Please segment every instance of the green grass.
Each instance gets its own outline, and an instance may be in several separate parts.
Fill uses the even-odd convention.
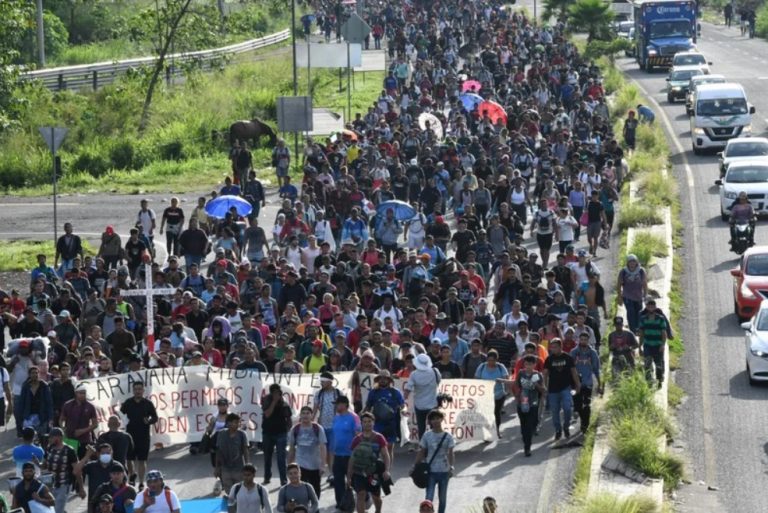
[[[254,62],[244,62],[225,67],[218,73],[191,72],[183,84],[173,87],[160,86],[156,94],[149,126],[142,135],[137,130],[144,90],[141,76],[127,77],[96,92],[83,94],[69,92],[53,93],[34,85],[24,87],[19,95],[25,97],[20,129],[4,133],[0,138],[0,188],[11,194],[26,195],[50,194],[50,156],[35,127],[50,125],[67,126],[70,130],[60,151],[64,172],[60,185],[62,192],[110,191],[121,192],[185,192],[219,184],[229,169],[227,131],[231,122],[256,116],[274,125],[277,96],[293,94],[290,60],[281,56]],[[312,74],[314,105],[343,113],[347,103],[346,89],[339,93],[336,70],[315,70]],[[352,92],[352,112],[366,112],[381,90],[384,72],[367,72],[364,83],[360,73],[356,74]],[[273,182],[269,149],[261,148],[254,151],[254,166],[261,177]],[[306,74],[298,82],[306,88]]]
[[[637,200],[633,203],[622,206],[621,213],[618,224],[620,229],[624,230],[631,227],[648,226],[662,224],[663,220],[656,207],[648,204],[642,203]]]
[[[684,390],[679,386],[671,381],[668,385],[668,395],[667,399],[669,407],[675,408],[679,407],[685,394]]]
[[[653,258],[660,258],[668,256],[666,243],[662,237],[644,230],[635,231],[635,234],[632,245],[628,252],[637,256],[642,266],[647,267],[653,260]]]
[[[674,489],[683,477],[683,464],[680,458],[659,448],[659,440],[664,437],[670,437],[675,431],[668,416],[654,402],[655,390],[646,381],[642,372],[639,370],[632,374],[622,377],[608,402],[607,408],[611,416],[610,444],[618,457],[649,477],[664,479],[666,489]]]
[[[595,441],[596,428],[600,412],[597,408],[593,408],[592,412],[590,425],[585,435],[584,442],[577,460],[573,480],[573,489],[572,493],[574,498],[578,499],[586,497],[590,481],[593,452]]]
[[[640,496],[625,498],[621,498],[612,494],[602,493],[577,502],[575,506],[568,511],[571,513],[659,513],[659,507],[652,498],[644,496]]]
[[[53,265],[53,258],[55,254],[53,241],[40,241],[4,240],[0,242],[0,272],[18,272],[29,271],[37,265],[37,261],[36,256],[41,253],[47,255],[49,265]],[[90,255],[94,255],[95,251],[85,239],[82,243],[86,254]]]

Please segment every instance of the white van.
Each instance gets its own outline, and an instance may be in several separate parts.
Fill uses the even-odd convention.
[[[696,97],[690,122],[693,152],[697,154],[706,149],[715,148],[724,148],[728,140],[735,137],[743,137],[751,135],[751,114],[755,113],[755,108],[748,103],[746,94],[743,87],[736,83],[716,83],[714,84],[704,84],[696,88]]]

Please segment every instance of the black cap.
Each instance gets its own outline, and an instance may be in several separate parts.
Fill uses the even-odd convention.
[[[125,468],[120,462],[114,461],[113,461],[109,468],[109,473],[116,472],[125,472]]]

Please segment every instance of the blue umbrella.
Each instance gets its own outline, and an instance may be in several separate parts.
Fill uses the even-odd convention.
[[[471,112],[475,107],[478,104],[485,100],[479,95],[474,93],[464,93],[458,96],[466,110]]]
[[[405,221],[413,218],[416,214],[415,209],[407,203],[399,200],[391,200],[379,204],[376,209],[378,215],[385,216],[388,209],[393,209],[395,219],[401,221]]]
[[[205,205],[205,210],[207,214],[213,217],[221,219],[229,212],[232,207],[236,208],[238,215],[243,216],[249,215],[253,209],[252,205],[246,200],[238,196],[232,195],[222,195],[212,200]]]

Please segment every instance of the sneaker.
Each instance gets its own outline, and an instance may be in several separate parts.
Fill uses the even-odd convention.
[[[564,434],[566,439],[570,438],[570,429],[569,427],[565,427],[564,430]]]
[[[220,496],[222,492],[223,487],[221,481],[217,478],[213,489],[213,495],[216,496]]]
[[[556,441],[560,440],[562,436],[562,432],[559,430],[557,430],[555,434],[554,439]]]
[[[138,489],[139,492],[143,491],[145,486],[144,483],[140,483]]]
[[[327,476],[326,482],[330,484],[333,484],[334,480],[334,478],[333,474],[331,474]]]
[[[534,431],[534,436],[536,436],[540,434],[540,426],[537,425]]]
[[[530,449],[525,449],[524,454],[525,457],[531,457],[532,453]]]
[[[265,486],[270,484],[271,480],[270,478],[265,478],[262,483],[262,485],[266,485]]]

